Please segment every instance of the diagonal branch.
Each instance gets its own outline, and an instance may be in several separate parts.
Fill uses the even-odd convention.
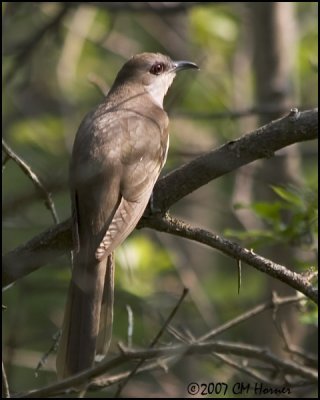
[[[154,208],[163,212],[176,202],[198,188],[221,176],[255,160],[266,157],[271,157],[275,151],[295,143],[310,140],[317,138],[318,126],[318,116],[317,109],[301,112],[291,112],[288,116],[270,123],[234,141],[230,142],[195,159],[170,173],[158,181],[154,189],[153,198]],[[23,245],[5,254],[3,258],[3,268],[2,272],[3,286],[7,285],[52,261],[57,257],[64,254],[71,249],[70,219],[62,223],[47,230]],[[252,255],[243,253],[245,262],[249,264],[253,260],[258,266],[259,262]],[[266,263],[264,267],[256,267],[264,272],[269,273]],[[278,269],[272,276],[278,278],[282,271]],[[295,283],[295,288],[298,283],[293,274],[291,281]],[[309,286],[308,292],[314,299],[314,294]],[[147,222],[143,221],[143,226],[147,226]],[[240,258],[237,254],[236,258]]]
[[[263,312],[270,309],[274,309],[277,307],[289,304],[296,303],[303,300],[304,298],[302,295],[298,294],[294,296],[283,297],[273,296],[271,301],[262,303],[230,320],[216,328],[213,329],[197,338],[197,342],[203,341],[207,341],[208,339],[212,339],[219,334],[220,334],[245,321],[246,321]]]
[[[57,224],[59,221],[55,206],[50,193],[46,189],[38,177],[28,164],[23,160],[8,146],[6,142],[2,138],[2,149],[6,155],[6,159],[12,159],[18,166],[29,178],[32,182],[43,199],[44,197],[46,207],[49,209],[52,215],[54,222]]]
[[[221,237],[203,229],[191,226],[180,220],[167,216],[163,218],[154,217],[147,220],[145,226],[151,227],[157,230],[179,236],[204,244],[221,251],[225,254],[231,257],[244,262],[260,271],[265,273],[285,283],[304,294],[309,298],[316,303],[318,302],[318,293],[317,289],[313,287],[309,280],[300,274],[294,272],[283,266],[261,256],[248,249],[242,247],[236,243]]]
[[[153,198],[155,209],[159,209],[165,211],[174,204],[190,193],[209,182],[256,160],[266,158],[271,158],[275,152],[289,145],[300,142],[310,140],[317,139],[318,135],[318,109],[300,112],[291,112],[286,116],[261,127],[254,131],[243,136],[236,140],[228,142],[220,147],[202,155],[176,169],[158,181],[155,187]]]
[[[71,220],[69,219],[59,224],[49,228],[26,243],[5,254],[2,260],[2,288],[25,276],[50,262],[71,250],[72,237],[71,232]]]

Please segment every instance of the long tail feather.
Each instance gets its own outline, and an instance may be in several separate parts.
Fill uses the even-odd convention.
[[[98,340],[99,332],[110,332],[109,343],[111,338],[113,307],[113,265],[111,256],[99,262],[89,262],[80,254],[75,257],[71,283],[70,283],[62,331],[57,357],[57,373],[59,378],[62,379],[79,372],[92,366],[95,358],[98,343],[101,348],[102,338],[106,337],[106,333],[100,335],[101,339]],[[104,323],[111,324],[110,326],[102,327]]]

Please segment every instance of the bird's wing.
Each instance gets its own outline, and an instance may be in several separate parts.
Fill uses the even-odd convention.
[[[109,225],[104,236],[99,245],[96,251],[96,258],[100,260],[113,251],[118,245],[122,243],[135,227],[143,213],[148,203],[155,183],[160,173],[166,154],[167,148],[168,130],[166,126],[162,129],[156,124],[148,119],[144,119],[133,114],[132,117],[126,119],[124,130],[126,136],[122,150],[121,157],[121,163],[122,171],[120,185],[120,190],[121,200]]]

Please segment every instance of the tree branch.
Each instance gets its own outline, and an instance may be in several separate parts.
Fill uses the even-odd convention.
[[[44,232],[41,233],[26,243],[5,254],[2,260],[2,288],[27,275],[32,272],[45,265],[62,255],[71,250],[72,239],[71,230],[71,218],[57,225],[51,227]]]
[[[318,117],[317,108],[299,113],[294,112],[281,119],[272,122],[234,141],[230,142],[195,159],[170,173],[158,181],[154,189],[153,196],[154,208],[164,212],[172,205],[188,194],[212,180],[260,158],[269,157],[276,151],[291,144],[317,138],[318,126]],[[70,230],[71,224],[69,219],[62,223],[40,234],[25,244],[3,255],[2,285],[5,286],[43,266],[71,249],[71,234]],[[256,268],[269,274],[268,264],[264,261],[259,260],[246,250],[239,247],[238,251],[234,250],[234,257],[239,258],[239,251],[246,263],[255,262]],[[289,271],[294,287],[305,285],[300,279],[296,280],[293,272]],[[276,270],[272,276],[279,278],[282,268]],[[314,299],[314,294],[309,286],[309,295]],[[147,226],[145,219],[139,226]],[[152,225],[152,219],[147,223]],[[211,244],[213,239],[209,239]],[[219,248],[223,252],[223,247]]]
[[[188,354],[188,346],[193,345],[194,354],[201,354],[206,352],[201,349],[198,351],[196,346],[202,344],[215,344],[219,347],[209,350],[210,355],[222,360],[232,367],[238,369],[251,376],[258,381],[269,383],[269,379],[264,372],[262,376],[258,371],[259,367],[239,365],[235,360],[222,355],[227,354],[237,356],[241,350],[245,353],[247,358],[252,358],[253,362],[257,359],[261,360],[267,364],[264,369],[268,368],[270,377],[274,386],[282,386],[288,382],[283,377],[288,374],[303,376],[307,384],[313,384],[314,380],[314,373],[317,367],[306,369],[304,365],[289,362],[289,370],[285,362],[269,353],[264,358],[265,349],[258,347],[248,346],[244,344],[239,344],[234,348],[233,343],[225,342],[205,342],[207,339],[232,328],[243,321],[247,320],[264,311],[271,308],[276,308],[302,301],[304,297],[300,295],[285,297],[278,297],[275,293],[271,302],[265,302],[247,311],[238,317],[230,320],[196,339],[179,337],[178,339],[183,341],[183,346],[174,345],[175,350],[183,348],[182,352],[178,351],[170,352],[172,345],[162,349],[168,354],[164,356],[159,353],[157,355],[149,357],[148,349],[142,351],[147,355],[140,358],[140,363],[147,360],[154,358],[155,360],[144,367],[138,369],[135,373],[151,370],[166,365],[167,363],[176,361],[177,357],[182,357]],[[129,351],[121,346],[121,354],[110,361],[106,359],[94,367],[82,373],[62,381],[37,390],[33,390],[26,393],[17,394],[13,397],[24,398],[46,397],[54,395],[68,394],[82,390],[82,386],[77,389],[80,383],[84,384],[88,383],[87,390],[95,390],[107,387],[127,379],[133,373],[129,364],[127,371],[117,373],[112,375],[110,371],[119,366],[129,362],[132,358],[132,353],[127,357]],[[168,322],[172,317],[181,303],[185,292],[162,327],[160,333],[168,326]],[[290,388],[299,385],[299,381],[290,379]],[[254,350],[249,357],[248,353],[248,349]],[[279,375],[279,379],[275,380],[277,375]]]
[[[253,161],[264,158],[271,158],[275,152],[283,148],[292,144],[304,141],[316,139],[318,136],[318,110],[314,109],[298,113],[290,113],[286,116],[261,127],[256,130],[207,153],[176,169],[157,182],[154,190],[153,199],[155,208],[164,211],[190,193],[209,182]]]
[[[124,364],[131,360],[145,360],[171,356],[182,357],[195,354],[202,354],[207,355],[212,352],[226,354],[230,354],[251,359],[259,360],[272,366],[279,372],[280,371],[286,374],[290,374],[307,379],[311,383],[317,383],[317,370],[302,366],[290,360],[283,360],[277,357],[267,349],[242,343],[238,343],[218,341],[213,342],[197,343],[185,345],[175,345],[153,349],[141,350],[135,350],[127,349],[120,355],[110,360],[106,359],[101,362],[96,366],[56,383],[37,390],[32,390],[27,393],[19,394],[12,397],[17,398],[41,398],[56,395],[69,388],[79,387],[93,378]]]
[[[227,331],[241,323],[248,320],[261,313],[269,309],[277,309],[286,305],[302,302],[305,297],[300,294],[294,296],[282,297],[274,295],[271,301],[262,303],[238,316],[213,329],[197,338],[187,339],[171,327],[169,327],[168,332],[172,334],[176,338],[186,344],[203,342],[213,338],[219,334]],[[104,375],[91,381],[88,387],[88,390],[96,390],[110,386],[120,381],[120,382],[128,378],[132,372],[127,371],[114,375]],[[215,353],[211,354],[216,358],[221,359],[230,366],[239,370],[254,378],[255,380],[274,385],[275,387],[276,381],[267,379],[264,375],[259,373],[253,368],[245,367],[225,356]],[[165,365],[169,362],[174,360],[174,357],[170,357],[165,359],[161,359],[161,363],[158,361],[148,364],[146,367],[138,368],[138,373],[161,367],[161,365]],[[313,363],[310,367],[317,368],[317,364]],[[278,382],[278,386],[283,386],[283,382]]]
[[[317,304],[318,302],[318,290],[312,286],[308,279],[301,275],[292,271],[285,267],[261,256],[248,249],[242,247],[236,243],[221,237],[203,229],[191,226],[180,220],[167,216],[163,218],[155,217],[140,221],[144,226],[153,228],[153,229],[189,239],[209,246],[219,250],[237,260],[240,260],[262,272],[282,281],[305,295]]]
[[[124,381],[132,373],[132,369],[127,371],[123,372],[112,375],[105,374],[92,380],[88,386],[87,391],[96,391]],[[160,369],[164,370],[169,362],[174,360],[176,358],[173,356],[161,359],[161,363],[157,359],[154,361],[140,367],[135,373],[136,375],[144,372],[148,372],[156,369]]]

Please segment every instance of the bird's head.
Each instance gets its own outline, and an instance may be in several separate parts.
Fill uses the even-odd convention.
[[[131,83],[137,85],[141,85],[150,95],[153,99],[155,103],[162,107],[164,97],[172,83],[176,75],[176,72],[186,69],[198,69],[198,67],[195,63],[187,61],[173,61],[168,56],[158,53],[142,53],[134,56],[123,65],[116,78],[114,85],[115,86],[126,83]]]

